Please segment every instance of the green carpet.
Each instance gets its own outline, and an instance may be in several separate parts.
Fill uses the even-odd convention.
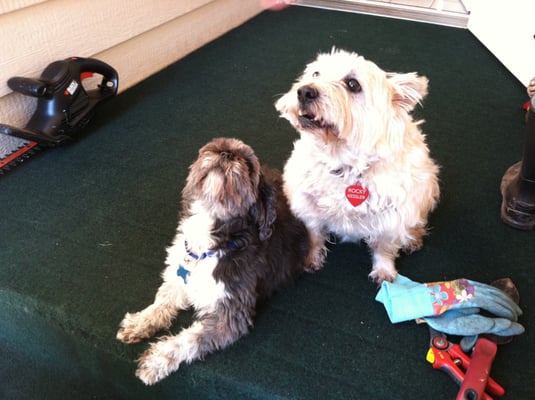
[[[510,276],[519,288],[526,333],[499,348],[491,375],[507,389],[506,399],[535,399],[533,359],[535,286],[535,232],[516,231],[500,222],[500,181],[506,169],[521,158],[524,132],[522,103],[527,100],[524,88],[468,31],[405,21],[298,7],[279,12],[264,13],[107,103],[89,126],[88,133],[77,143],[48,151],[0,178],[0,399],[240,399],[453,399],[458,391],[454,381],[424,361],[428,346],[427,328],[411,323],[391,325],[382,305],[373,300],[378,287],[367,279],[371,260],[364,245],[340,244],[332,247],[324,271],[304,275],[296,286],[279,294],[260,311],[253,332],[224,352],[211,355],[204,361],[185,366],[158,385],[146,388],[134,377],[135,359],[148,345],[127,346],[115,340],[116,327],[126,311],[137,311],[150,303],[159,284],[166,249],[176,228],[182,184],[199,147],[215,136],[236,136],[254,147],[261,161],[281,169],[298,134],[276,114],[273,104],[318,51],[328,51],[333,45],[359,52],[387,70],[403,72],[417,71],[430,79],[430,93],[416,115],[426,120],[424,127],[432,155],[441,166],[441,203],[430,219],[431,233],[421,251],[397,260],[400,272],[414,280],[425,282],[464,277],[483,282]],[[184,313],[173,327],[174,332],[191,321],[191,313]]]

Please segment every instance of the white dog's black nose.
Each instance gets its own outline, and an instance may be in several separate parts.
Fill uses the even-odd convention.
[[[313,87],[308,85],[305,85],[300,87],[297,91],[297,93],[298,99],[300,103],[306,103],[312,101],[316,98],[317,98],[319,94],[317,90]]]

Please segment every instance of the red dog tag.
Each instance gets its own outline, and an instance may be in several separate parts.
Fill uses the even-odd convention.
[[[355,207],[361,204],[368,198],[369,194],[368,189],[357,183],[358,184],[348,186],[345,191],[346,197],[351,204]]]

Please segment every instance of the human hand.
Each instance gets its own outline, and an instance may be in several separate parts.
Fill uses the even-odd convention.
[[[260,0],[260,5],[261,3],[262,8],[272,10],[281,10],[285,8],[295,1],[296,0]]]

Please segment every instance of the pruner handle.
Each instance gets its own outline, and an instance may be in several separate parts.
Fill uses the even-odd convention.
[[[503,388],[493,380],[489,388],[489,376],[492,364],[494,360],[497,350],[497,344],[485,338],[480,338],[477,342],[472,352],[470,364],[466,371],[465,376],[457,396],[455,400],[477,400],[491,398],[484,391],[489,390],[495,395],[502,396],[505,392]]]

